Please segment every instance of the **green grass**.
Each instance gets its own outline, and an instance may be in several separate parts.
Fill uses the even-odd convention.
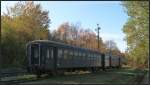
[[[54,83],[63,84],[61,83],[66,84],[86,84],[90,83],[95,84],[131,84],[135,83],[135,81],[138,76],[138,75],[142,75],[146,72],[147,72],[146,70],[142,70],[127,68],[123,68],[119,69],[114,69],[106,71],[101,71],[97,73],[95,73],[81,72],[77,74],[73,73],[72,74],[66,73],[66,75],[49,76],[48,78],[41,80],[29,82],[26,84],[43,84],[47,83],[50,84]],[[16,77],[16,80],[24,80],[28,79],[29,80],[35,78],[35,75],[23,75],[25,76],[20,76]]]

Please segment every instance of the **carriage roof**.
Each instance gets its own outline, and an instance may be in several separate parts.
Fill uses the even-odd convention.
[[[31,44],[37,43],[48,44],[53,44],[53,45],[58,47],[59,46],[66,48],[71,48],[80,50],[85,51],[90,51],[96,53],[100,53],[100,52],[89,49],[76,46],[69,45],[64,43],[54,41],[48,40],[33,40],[35,41],[31,41],[26,45]]]

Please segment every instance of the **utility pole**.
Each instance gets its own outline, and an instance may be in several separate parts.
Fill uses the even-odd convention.
[[[110,68],[111,66],[111,41],[109,41],[109,58]]]
[[[100,47],[99,42],[99,32],[100,34],[99,30],[102,29],[98,26],[100,25],[98,23],[97,26],[99,28],[96,29],[97,33],[98,43],[98,51]]]

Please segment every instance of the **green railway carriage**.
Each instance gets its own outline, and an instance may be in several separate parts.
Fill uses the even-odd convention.
[[[96,71],[102,68],[104,69],[105,65],[105,64],[108,65],[107,63],[111,63],[109,62],[105,63],[106,59],[104,54],[99,53],[99,52],[84,48],[76,47],[78,46],[73,46],[62,43],[52,41],[48,40],[34,40],[36,41],[32,41],[28,43],[27,42],[26,48],[27,46],[27,57],[28,65],[27,63],[28,70],[29,72],[39,74],[37,75],[41,75],[43,73],[53,73],[55,74],[61,71],[70,71],[81,70],[85,70]],[[120,64],[116,64],[120,62],[121,61],[116,60],[114,63],[115,66]]]

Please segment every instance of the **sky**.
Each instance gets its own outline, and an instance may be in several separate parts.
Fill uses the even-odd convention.
[[[96,27],[97,29],[97,25],[98,23],[101,29],[100,32],[100,36],[104,42],[108,40],[112,40],[115,42],[116,42],[118,48],[123,52],[126,50],[127,46],[127,44],[125,40],[124,42],[125,34],[122,32],[123,26],[127,21],[129,17],[125,11],[124,7],[122,6],[120,1],[35,1],[33,2],[41,4],[43,10],[49,11],[49,18],[51,19],[51,23],[49,28],[51,32],[59,27],[62,23],[67,22],[76,24],[80,23],[82,27],[86,29],[88,28],[95,32]],[[12,6],[18,1],[1,1],[1,14],[3,14],[3,12],[6,12],[6,7]]]

